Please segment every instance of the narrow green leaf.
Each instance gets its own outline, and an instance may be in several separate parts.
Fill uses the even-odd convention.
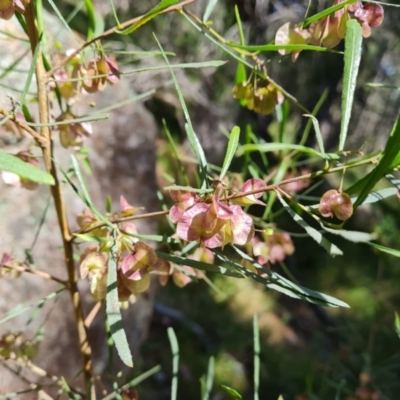
[[[229,43],[230,47],[252,52],[263,52],[283,50],[302,51],[307,50],[312,51],[329,52],[342,53],[337,51],[332,50],[325,47],[316,46],[312,45],[300,44],[276,45],[277,44],[255,45],[241,45],[233,43]]]
[[[55,13],[60,20],[62,24],[68,32],[71,38],[77,39],[78,43],[81,43],[81,40],[79,40],[79,35],[76,35],[70,27],[67,21],[66,21],[54,2],[53,0],[48,0],[49,3]]]
[[[151,71],[164,70],[168,68],[173,69],[187,68],[188,69],[206,68],[215,67],[219,67],[226,64],[228,61],[218,60],[213,60],[209,61],[201,62],[185,63],[173,64],[169,64],[169,66],[160,66],[146,67],[144,68],[125,71],[120,74],[125,75],[136,73],[145,72]],[[70,79],[65,81],[74,81],[79,79]],[[97,77],[104,77],[108,75],[100,75]],[[85,80],[85,78],[78,78],[81,80]],[[91,77],[95,79],[95,76]]]
[[[186,265],[191,267],[209,272],[216,273],[228,276],[239,278],[243,278],[243,275],[231,270],[226,267],[219,266],[202,262],[196,260],[192,260],[185,257],[180,256],[166,253],[159,251],[155,251],[158,257],[174,263],[180,265]]]
[[[103,34],[105,29],[105,21],[103,17],[99,14],[95,14],[95,29],[92,36],[97,37]]]
[[[259,400],[259,396],[258,391],[259,393],[260,377],[260,338],[259,329],[258,316],[255,314],[253,317],[253,341],[254,363],[253,373],[254,395],[254,400]]]
[[[362,203],[362,205],[369,204],[384,200],[385,198],[397,195],[398,191],[398,189],[394,187],[390,188],[383,189],[375,192],[373,192],[369,193],[368,195]],[[350,198],[353,202],[353,204],[356,200],[356,198]]]
[[[208,193],[212,193],[214,190],[210,188],[211,189],[201,189],[193,188],[189,186],[172,185],[170,186],[165,187],[162,189],[167,190],[174,191],[181,190],[189,192],[197,193],[201,194]]]
[[[236,246],[228,246],[231,248],[241,257],[252,264],[257,269],[268,276],[268,278],[264,278],[244,267],[240,264],[233,261],[226,256],[214,250],[213,251],[219,259],[235,268],[244,275],[251,278],[267,287],[267,288],[275,290],[294,298],[305,300],[312,303],[332,307],[349,307],[346,303],[333,297],[304,287],[295,283],[264,267],[258,263],[252,258]]]
[[[114,225],[104,216],[95,208],[90,198],[90,195],[87,188],[82,174],[79,165],[78,161],[74,155],[71,155],[72,167],[80,185],[83,193],[80,193],[70,179],[69,179],[65,173],[64,175],[72,187],[75,192],[79,195],[84,202],[91,210],[97,218],[103,222],[111,228],[114,229]]]
[[[316,116],[326,99],[328,95],[328,91],[329,90],[325,89],[314,108],[312,111],[311,115]],[[312,119],[309,119],[307,123],[301,138],[299,145],[304,145],[307,141],[309,133],[311,129],[312,124]],[[309,115],[311,114],[306,114]]]
[[[112,198],[109,194],[106,199],[106,211],[107,213],[111,213],[112,209]]]
[[[236,70],[235,81],[236,84],[239,84],[246,81],[247,80],[247,76],[245,66],[242,64],[244,63],[239,62]]]
[[[236,152],[238,144],[239,144],[240,133],[240,129],[238,126],[234,126],[230,134],[226,153],[219,179],[222,180],[228,170],[234,156]]]
[[[304,28],[308,27],[311,23],[315,22],[327,16],[332,14],[337,11],[343,8],[349,4],[353,4],[358,0],[347,0],[343,2],[335,5],[326,9],[319,13],[311,17],[306,19],[303,24]]]
[[[17,12],[15,15],[21,27],[26,34],[27,36],[28,34],[28,32],[26,22],[24,17],[21,13]]]
[[[336,154],[325,153],[321,153],[311,148],[299,145],[286,143],[263,143],[261,144],[246,144],[239,147],[238,151],[238,155],[242,155],[244,153],[254,151],[265,152],[269,152],[283,150],[298,150],[296,151],[307,153],[314,156],[318,156],[324,159],[331,160],[336,160],[340,158],[340,156]]]
[[[25,104],[25,100],[32,82],[33,75],[34,75],[38,57],[39,53],[41,49],[41,45],[42,35],[39,37],[39,41],[36,46],[32,59],[31,65],[29,70],[28,75],[26,78],[24,88],[21,95],[20,100],[20,106],[17,106],[15,111],[14,112],[15,114],[19,114],[18,113],[23,104]]]
[[[88,24],[88,28],[87,39],[88,41],[94,38],[94,33],[96,30],[96,17],[94,5],[93,6],[92,0],[84,0],[86,10],[88,18],[87,20]]]
[[[53,176],[49,173],[38,168],[28,163],[23,161],[19,158],[13,155],[9,154],[0,149],[0,170],[2,170],[13,173],[19,176],[24,179],[43,184],[49,185],[53,185],[55,184]]]
[[[366,242],[368,245],[380,251],[391,255],[395,257],[400,257],[400,251],[395,249],[390,248],[370,242]]]
[[[312,115],[308,114],[304,114],[304,116],[311,118],[312,124],[313,124],[316,135],[316,138],[321,154],[325,154],[324,145],[322,135],[320,129],[319,123],[317,119]]]
[[[107,280],[106,310],[107,320],[111,331],[112,337],[119,355],[124,364],[130,367],[133,367],[133,361],[126,335],[122,323],[122,318],[119,303],[117,281],[117,252],[116,231],[113,229],[113,240],[110,249],[108,265]]]
[[[220,388],[232,398],[232,399],[237,400],[241,400],[242,398],[242,396],[235,390],[225,385],[220,385]]]
[[[120,26],[120,22],[118,18],[118,17],[114,3],[114,1],[112,0],[110,0],[110,4],[114,18],[116,22],[117,26]]]
[[[385,177],[393,186],[395,188],[398,190],[400,190],[400,179],[391,174],[386,174]],[[400,149],[399,150],[400,152]]]
[[[219,0],[208,0],[208,3],[205,11],[203,17],[203,22],[206,23],[209,19],[210,16],[218,1]]]
[[[86,234],[74,233],[73,235],[85,242],[107,242],[110,240],[106,237],[102,237],[92,236],[88,234]]]
[[[344,70],[341,107],[342,113],[341,124],[341,128],[339,140],[339,151],[343,151],[347,135],[349,123],[351,115],[359,67],[361,58],[362,44],[362,29],[358,21],[354,19],[349,19],[346,24],[345,48],[344,59]]]
[[[200,174],[202,177],[202,189],[207,187],[207,163],[204,151],[197,136],[194,131],[191,121],[189,113],[177,80],[172,68],[170,68],[170,64],[167,56],[166,56],[164,51],[156,36],[154,35],[156,41],[160,50],[163,54],[164,59],[170,70],[171,75],[173,80],[186,121],[185,125],[185,129],[187,134],[188,140],[195,155],[199,163],[200,167]]]
[[[163,11],[169,7],[179,2],[179,0],[162,0],[160,3],[143,16],[143,17],[126,29],[121,31],[117,30],[115,32],[120,34],[127,35],[133,32],[143,25],[147,23],[151,20],[156,17]]]
[[[162,122],[163,122],[164,131],[167,137],[172,153],[172,158],[176,159],[177,167],[179,173],[176,177],[172,177],[171,182],[175,182],[175,180],[180,178],[180,179],[185,185],[189,186],[190,184],[189,179],[187,175],[186,169],[183,163],[183,161],[179,155],[176,144],[175,145],[175,140],[171,134],[169,129],[165,120],[163,118]]]
[[[239,10],[239,9],[236,3],[234,7],[234,8],[236,23],[237,23],[240,41],[240,45],[245,45],[245,41],[243,28]],[[243,58],[244,58],[243,54],[242,57]]]
[[[324,226],[326,225],[321,224],[321,227],[326,231],[335,235],[340,236],[349,241],[357,243],[364,243],[372,240],[376,240],[377,236],[375,233],[370,233],[355,231],[351,231],[340,229],[334,229]]]
[[[302,227],[309,235],[313,239],[329,253],[333,256],[338,255],[343,255],[343,252],[334,244],[328,241],[320,232],[308,225],[304,219],[292,210],[292,208],[288,205],[279,192],[276,193],[281,203],[285,209],[290,215],[296,223]]]
[[[399,116],[393,128],[382,156],[377,165],[369,174],[362,179],[362,189],[354,205],[354,209],[363,203],[363,202],[379,180],[396,167],[400,162],[400,116]]]
[[[9,73],[14,72],[20,72],[25,74],[25,73],[29,71],[25,70],[17,69],[18,64],[31,52],[30,48],[27,48],[25,52],[24,52],[13,62],[5,68],[3,69],[2,67],[3,72],[0,75],[0,81],[6,77]]]
[[[207,371],[207,375],[205,384],[204,393],[202,397],[202,400],[209,400],[209,397],[211,393],[213,385],[215,368],[215,361],[214,357],[210,356]]]
[[[55,298],[62,292],[66,289],[65,288],[64,286],[56,291],[51,293],[34,303],[29,305],[19,304],[12,309],[3,316],[0,320],[0,324],[2,324],[7,321],[11,319],[16,317],[22,313],[27,311],[32,308],[36,308],[41,307],[48,301]]]
[[[121,229],[121,232],[125,233],[126,235],[134,237],[144,241],[152,241],[160,243],[167,243],[176,244],[181,243],[181,240],[164,235],[152,235],[138,234],[134,234],[127,232],[126,232]]]
[[[396,332],[400,339],[400,318],[397,312],[395,312],[395,319],[394,323]]]
[[[369,82],[371,83],[366,83],[365,86],[373,88],[389,89],[394,90],[400,90],[400,87],[398,86],[387,84],[381,83],[377,83]]]
[[[74,123],[89,122],[108,119],[108,115],[94,114],[96,115],[90,115],[90,116],[71,119],[70,119],[48,123],[34,123],[26,122],[26,125],[33,127],[52,127],[62,125],[66,125]]]
[[[162,366],[158,365],[136,377],[129,382],[113,392],[107,395],[106,397],[102,398],[102,400],[111,400],[115,398],[119,400],[121,399],[121,397],[120,393],[129,388],[131,388],[135,387],[140,383],[155,374],[161,370],[161,367]]]
[[[172,327],[167,328],[168,337],[173,357],[172,373],[173,375],[171,389],[171,400],[176,400],[177,398],[178,379],[179,365],[179,347],[176,335]]]

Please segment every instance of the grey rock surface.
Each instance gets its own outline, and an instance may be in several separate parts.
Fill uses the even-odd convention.
[[[114,210],[118,210],[119,195],[123,194],[131,205],[146,207],[146,211],[154,211],[156,207],[155,149],[156,127],[152,117],[140,103],[130,103],[111,112],[107,120],[92,123],[94,132],[88,146],[93,149],[90,158],[95,175],[85,178],[96,206],[104,212],[107,195],[112,196]],[[4,252],[25,260],[24,250],[31,248],[44,216],[45,220],[32,251],[35,268],[66,280],[66,273],[63,261],[62,243],[48,187],[42,187],[33,191],[7,186],[0,180],[0,258]],[[74,378],[81,368],[81,361],[78,349],[77,336],[70,296],[65,290],[55,298],[46,302],[36,317],[29,323],[34,307],[0,325],[0,336],[8,332],[24,331],[25,340],[31,338],[40,330],[44,335],[33,363],[51,375],[64,376],[72,385],[81,386],[80,378]],[[0,278],[0,319],[18,304],[37,304],[43,297],[52,293],[61,286],[57,283],[29,274],[23,274],[18,279]],[[25,42],[15,42],[1,33],[0,38],[0,67],[6,68],[22,55],[27,54],[17,68],[18,72],[9,75],[0,81],[8,87],[0,91],[0,106],[10,110],[10,96],[18,100],[30,63],[29,50]],[[148,293],[139,297],[136,303],[123,312],[128,339],[133,355],[137,356],[140,345],[146,335],[151,314],[156,285],[152,285]],[[105,91],[84,97],[74,105],[75,112],[81,116],[94,111],[87,106],[93,100],[99,109],[133,97],[134,93],[128,84],[122,80],[116,87],[108,87]],[[22,368],[20,377],[10,371],[18,369],[14,361],[0,363],[0,394],[27,389],[29,385],[25,379],[37,382],[43,379],[29,368]],[[100,311],[92,324],[89,333],[95,360],[95,372],[102,376],[109,361],[104,328],[104,312]],[[64,192],[72,229],[76,228],[75,218],[84,208],[83,203],[66,184]],[[18,140],[0,130],[0,147],[11,154],[26,147],[29,138]],[[79,286],[87,315],[94,306],[87,281],[80,281]],[[62,168],[69,168],[69,153],[58,144],[58,136],[55,132],[56,160]],[[11,21],[0,21],[0,30],[14,32],[23,37],[14,17]],[[158,221],[141,220],[138,229],[143,233],[155,233]],[[55,29],[63,29],[54,17],[47,15],[47,23]],[[37,399],[37,392],[19,394],[19,399]],[[117,373],[122,366],[116,360],[115,367]],[[30,91],[34,92],[35,84],[33,80]],[[50,204],[46,214],[46,205],[49,200]]]

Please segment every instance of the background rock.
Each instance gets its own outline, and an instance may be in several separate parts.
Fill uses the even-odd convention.
[[[114,209],[119,210],[119,196],[123,194],[131,205],[146,207],[146,211],[156,210],[155,148],[156,126],[152,117],[140,103],[130,103],[111,112],[107,120],[93,123],[94,132],[88,147],[93,148],[90,158],[95,175],[87,178],[87,183],[95,204],[104,212],[107,195],[112,196]],[[36,268],[66,280],[66,273],[63,259],[61,238],[52,201],[46,214],[46,205],[50,198],[48,187],[41,187],[34,192],[7,186],[0,181],[0,256],[5,252],[25,260],[24,250],[31,248],[36,233],[39,229],[42,218],[45,218],[32,253]],[[81,368],[74,317],[69,293],[65,290],[54,300],[50,300],[43,306],[39,315],[28,324],[33,308],[0,325],[0,336],[8,332],[24,331],[24,338],[29,339],[41,330],[44,335],[33,362],[51,375],[64,376],[71,385],[79,385],[79,379],[73,379]],[[58,289],[60,284],[28,274],[24,274],[17,279],[0,278],[0,319],[18,304],[36,304],[42,298]],[[128,338],[134,358],[137,354],[141,343],[146,336],[156,284],[123,314]],[[81,116],[93,111],[88,108],[89,98],[101,108],[112,105],[132,97],[135,93],[123,79],[118,85],[89,97],[84,97],[74,106],[76,114]],[[89,334],[95,358],[95,372],[102,375],[109,361],[104,328],[104,313],[100,312],[92,324]],[[27,55],[16,69],[27,72],[30,64],[29,50],[25,42],[17,42],[1,35],[0,52],[3,56],[0,61],[2,68],[8,68],[22,53]],[[5,366],[0,364],[0,393],[26,389],[29,385],[8,369],[16,369],[14,362],[7,362]],[[10,88],[1,92],[0,105],[10,110],[9,95],[18,100],[26,75],[22,72],[14,72],[1,81]],[[75,217],[85,206],[68,185],[64,185],[64,192],[72,229],[76,229]],[[12,136],[0,130],[0,137],[3,149],[10,153],[26,148],[28,139],[17,140]],[[56,145],[56,161],[64,169],[68,169],[70,152],[58,145],[58,134],[54,133]],[[94,305],[86,282],[80,282],[79,286],[85,306],[86,316]],[[23,36],[15,18],[9,21],[0,21],[0,29]],[[157,228],[157,221],[142,220],[137,225],[141,233],[154,233]],[[46,13],[46,23],[52,26],[55,32],[63,29],[58,20]],[[24,368],[20,374],[37,382],[39,377]],[[36,393],[20,395],[20,399],[38,398]],[[121,363],[117,361],[114,366],[116,374],[121,368]],[[65,44],[71,47],[71,38],[62,38]],[[34,81],[29,90],[34,93]]]

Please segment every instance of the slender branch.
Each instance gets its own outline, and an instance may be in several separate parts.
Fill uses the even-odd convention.
[[[31,135],[37,142],[42,148],[49,146],[49,143],[47,139],[39,134],[33,129],[32,128],[16,118],[16,116],[12,114],[1,108],[0,109],[0,114],[1,114],[5,117],[9,117],[10,120],[14,122],[17,126],[25,131]]]
[[[65,262],[68,275],[69,289],[71,295],[75,316],[78,333],[84,373],[85,384],[87,388],[91,378],[91,351],[88,339],[80,296],[77,285],[77,276],[74,263],[72,242],[70,240],[71,236],[66,214],[65,204],[55,165],[53,158],[53,145],[48,124],[50,120],[48,109],[48,94],[46,88],[47,79],[41,51],[39,50],[35,72],[37,84],[39,113],[40,124],[43,124],[40,129],[40,134],[50,145],[42,148],[46,170],[54,177],[55,184],[50,187],[55,206],[63,243]],[[30,40],[32,53],[34,54],[37,46],[39,45],[39,35],[37,25],[35,10],[35,5],[33,0],[25,0],[25,17],[28,34]]]
[[[55,281],[64,285],[69,289],[69,282],[56,277],[52,275],[42,271],[21,266],[13,266],[2,264],[0,264],[0,268],[5,268],[23,273],[26,272],[31,274],[36,275],[42,278]]]
[[[101,301],[96,303],[86,318],[84,322],[86,327],[89,328],[94,319],[101,308],[102,304],[102,302]]]
[[[256,194],[278,189],[280,187],[290,183],[297,182],[303,180],[312,179],[324,175],[335,172],[341,171],[344,169],[348,169],[357,167],[362,165],[369,164],[373,164],[376,157],[373,159],[369,159],[360,161],[356,163],[348,165],[343,165],[327,170],[322,170],[287,179],[277,183],[270,185],[268,185],[262,188],[249,191],[241,193],[237,193],[226,197],[225,200],[230,200],[247,196],[252,194]]]
[[[280,187],[291,183],[314,178],[327,174],[336,172],[356,167],[367,164],[373,164],[375,157],[374,158],[360,161],[353,164],[343,165],[327,170],[323,170],[287,179],[280,182],[257,189],[249,191],[237,193],[231,195],[223,198],[221,201],[226,201],[247,196],[249,195],[261,193],[279,189]],[[161,211],[137,215],[133,215],[128,217],[110,219],[110,223],[120,223],[140,219],[162,216],[168,215],[169,210],[165,211]],[[72,236],[76,233],[81,234],[87,233],[107,225],[103,222],[99,222],[99,223],[88,228],[79,230],[72,233],[71,242],[77,237]]]
[[[21,368],[27,368],[31,371],[36,375],[42,378],[47,378],[53,382],[57,385],[61,387],[63,386],[63,381],[58,377],[50,374],[43,369],[31,362],[30,360],[26,361],[20,358],[13,359],[4,357],[0,355],[0,360],[1,364],[12,372],[16,374],[34,390],[37,390],[41,384],[33,383],[20,373]],[[83,396],[85,394],[78,389],[73,387],[74,386],[68,385],[72,392],[79,394]],[[6,362],[12,363],[18,367],[18,371],[15,371],[8,366]]]
[[[155,217],[168,215],[169,211],[169,210],[165,211],[161,211],[143,214],[138,215],[134,215],[127,217],[110,219],[109,221],[112,223],[119,223],[126,222],[134,220]],[[79,230],[73,233],[74,235],[75,233],[80,234],[87,233],[96,229],[106,226],[107,224],[103,222],[99,222],[98,224],[91,226],[88,228]],[[75,237],[72,237],[71,240],[75,240]]]
[[[116,33],[117,30],[120,30],[130,26],[138,21],[144,17],[141,15],[125,22],[116,27],[111,28],[100,35],[88,41],[83,44],[77,49],[58,63],[54,65],[52,69],[47,72],[47,79],[51,76],[59,69],[79,54],[82,50],[91,45],[97,41],[101,40],[112,34]],[[171,6],[159,13],[162,14],[175,11],[181,11],[183,7],[187,5],[196,1],[197,0],[186,0],[182,2]]]

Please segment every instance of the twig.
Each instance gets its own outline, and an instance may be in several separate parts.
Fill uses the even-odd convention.
[[[332,168],[328,170],[322,170],[287,179],[280,182],[257,189],[249,191],[237,193],[226,197],[226,200],[230,200],[247,196],[252,194],[256,194],[278,189],[282,186],[291,183],[314,178],[331,173],[341,171],[344,169],[354,168],[363,165],[367,164],[371,164],[375,161],[372,159],[366,159],[368,160],[363,160],[354,164],[348,165],[342,165],[338,167]]]
[[[34,275],[36,275],[42,278],[55,281],[64,285],[69,289],[69,282],[56,277],[52,275],[42,271],[21,266],[11,266],[3,264],[0,264],[0,268],[6,268],[14,270],[20,272],[25,272],[30,273]]]
[[[22,375],[8,366],[7,363],[10,362],[14,364],[19,368],[27,368],[33,372],[36,375],[43,378],[47,378],[56,384],[62,387],[62,382],[60,378],[56,376],[52,375],[48,373],[43,369],[31,362],[30,360],[26,361],[19,358],[15,359],[8,358],[8,359],[0,355],[0,361],[2,364],[4,366],[12,372],[16,374],[25,382],[30,385],[31,389],[34,390],[39,388],[40,384],[32,382]],[[79,394],[83,396],[84,394],[83,392],[69,385],[72,392]]]
[[[76,56],[84,49],[97,41],[101,40],[114,33],[118,30],[123,29],[131,25],[140,20],[143,16],[143,15],[134,18],[106,31],[100,35],[88,41],[83,44],[77,49],[54,66],[47,72],[46,77],[48,78],[54,74],[60,68],[71,60]],[[171,6],[159,13],[162,14],[174,11],[181,11],[183,7],[187,5],[196,1],[197,0],[186,0],[182,2]]]
[[[169,210],[165,211],[161,211],[143,214],[138,215],[134,215],[127,217],[111,219],[109,221],[112,223],[119,223],[126,222],[134,220],[155,217],[168,215],[169,211]],[[107,224],[103,222],[99,222],[99,223],[88,228],[79,230],[73,233],[74,235],[75,233],[80,234],[87,233],[91,231],[102,227],[106,225]],[[71,240],[73,240],[77,237],[72,237]]]
[[[84,322],[86,328],[89,328],[95,317],[101,308],[102,304],[102,302],[100,301],[95,304],[95,305],[92,309],[89,314],[86,318]]]
[[[41,147],[46,147],[49,145],[48,140],[47,140],[39,134],[33,129],[21,121],[17,119],[15,115],[11,114],[5,110],[1,108],[0,109],[0,114],[1,114],[5,117],[9,117],[10,120],[14,122],[17,126],[33,136]]]

